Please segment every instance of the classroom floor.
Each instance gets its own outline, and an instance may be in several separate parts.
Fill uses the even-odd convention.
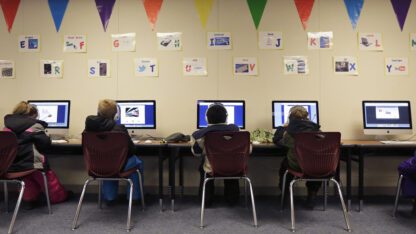
[[[256,197],[259,228],[252,227],[253,222],[251,210],[246,208],[242,205],[231,208],[220,201],[215,203],[213,207],[206,210],[205,217],[205,229],[201,230],[199,226],[200,210],[198,199],[194,197],[187,197],[177,200],[177,210],[173,212],[166,210],[160,214],[157,198],[153,197],[147,197],[147,209],[143,212],[137,207],[133,208],[132,221],[134,225],[131,233],[179,233],[290,233],[290,210],[279,211],[277,197]],[[111,207],[103,206],[104,210],[99,210],[93,197],[88,197],[83,206],[79,221],[79,228],[75,231],[70,230],[77,203],[78,195],[76,198],[63,204],[53,205],[53,214],[48,216],[46,206],[27,211],[22,209],[19,213],[16,221],[14,233],[57,233],[61,234],[68,233],[126,233],[124,229],[126,224],[127,208],[127,203],[121,203]],[[393,197],[372,199],[365,204],[364,211],[360,212],[354,211],[350,212],[350,220],[353,233],[416,233],[416,217],[410,215],[411,205],[409,200],[403,200],[399,207],[399,211],[396,218],[391,217]],[[328,209],[324,212],[319,204],[314,211],[306,210],[301,206],[302,198],[296,198],[297,205],[296,209],[297,233],[348,233],[344,230],[345,224],[340,206],[336,198],[329,198]],[[4,205],[1,201],[0,233],[6,233],[12,214],[4,214]]]

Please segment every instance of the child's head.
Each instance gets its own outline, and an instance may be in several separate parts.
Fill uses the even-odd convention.
[[[290,109],[289,116],[289,121],[292,120],[308,120],[309,115],[306,109],[302,106],[296,105],[298,106],[294,106]]]
[[[115,119],[116,115],[118,112],[118,110],[117,105],[115,101],[110,99],[106,99],[99,101],[98,108],[98,115],[107,119]]]
[[[34,118],[36,119],[38,116],[38,110],[36,106],[28,103],[29,102],[23,101],[22,101],[16,105],[13,111],[13,114],[29,116],[29,117]]]
[[[209,106],[207,111],[206,114],[208,124],[215,124],[226,123],[228,114],[226,108],[220,103],[214,103]]]

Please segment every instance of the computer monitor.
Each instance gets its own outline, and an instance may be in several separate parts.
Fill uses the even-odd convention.
[[[294,106],[302,106],[308,111],[309,117],[310,120],[317,124],[319,124],[319,119],[318,102],[316,101],[272,101],[272,112],[273,128],[276,128],[283,125],[287,122],[288,122],[289,114],[290,109]]]
[[[409,101],[362,101],[363,115],[363,120],[364,134],[369,135],[385,135],[408,134],[412,134],[412,130],[411,109]]]
[[[226,109],[228,114],[227,121],[228,124],[236,124],[239,128],[244,129],[245,127],[245,101],[241,100],[226,100],[228,101],[220,100],[197,100],[197,127],[198,129],[207,127],[208,125],[207,121],[205,117],[209,106],[214,103],[221,103]]]
[[[68,134],[70,114],[70,100],[30,100],[27,102],[34,105],[37,107],[39,115],[38,119],[47,122],[48,126],[46,130],[49,134],[54,135],[66,135]]]
[[[123,124],[126,128],[131,130],[130,133],[134,133],[133,129],[156,129],[156,102],[153,100],[118,100],[117,103],[119,110],[119,117],[117,121],[118,124]]]

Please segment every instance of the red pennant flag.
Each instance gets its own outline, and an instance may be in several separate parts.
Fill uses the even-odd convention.
[[[7,24],[9,33],[11,31],[14,21],[20,2],[20,0],[0,0],[0,5],[1,5],[5,20]]]
[[[306,30],[308,21],[309,18],[314,4],[314,0],[294,0],[296,6],[298,11],[299,16],[303,26],[304,30]]]
[[[143,0],[143,2],[146,12],[148,19],[151,25],[153,31],[157,20],[158,14],[161,8],[163,1],[164,0]]]

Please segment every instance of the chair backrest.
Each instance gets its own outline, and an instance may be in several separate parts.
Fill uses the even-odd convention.
[[[295,134],[294,139],[295,144],[294,152],[300,167],[305,176],[312,177],[326,177],[335,174],[339,161],[341,133],[337,132],[307,132]]]
[[[82,142],[84,159],[87,169],[89,175],[95,177],[118,177],[127,158],[128,150],[128,137],[125,133],[119,132],[84,132],[82,136]]]
[[[12,132],[6,131],[0,131],[0,178],[4,176],[15,159],[17,152],[18,147],[18,143],[16,135]]]
[[[250,133],[246,131],[240,131],[238,132],[212,132],[208,133],[205,137],[205,151],[212,168],[212,172],[213,176],[232,176],[245,175],[247,171],[247,164],[250,152]]]

